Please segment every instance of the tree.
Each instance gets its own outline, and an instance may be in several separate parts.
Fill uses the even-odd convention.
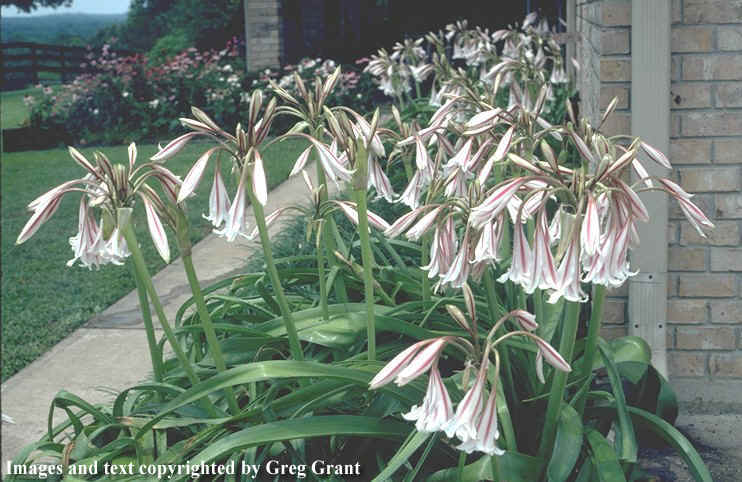
[[[1,0],[0,5],[4,6],[13,6],[24,12],[29,13],[39,7],[49,7],[53,8],[64,7],[70,7],[72,3],[72,0]]]

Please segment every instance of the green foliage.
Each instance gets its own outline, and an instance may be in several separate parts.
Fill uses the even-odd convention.
[[[74,82],[61,86],[54,90],[43,88],[32,93],[30,125],[38,130],[42,130],[69,144],[118,144],[135,140],[157,141],[177,135],[180,129],[178,118],[187,115],[192,105],[201,106],[220,122],[239,122],[245,112],[243,91],[244,67],[236,42],[229,42],[223,50],[202,52],[187,48],[158,65],[150,64],[146,57],[139,55],[120,57],[111,51],[109,45],[104,45],[100,56],[89,56],[89,62],[100,69],[100,73],[80,75]],[[172,37],[171,47],[175,48],[178,41],[177,37]]]
[[[2,0],[2,7],[11,6],[28,13],[40,7],[47,7],[56,8],[62,6],[70,6],[73,0]]]
[[[97,33],[93,43],[101,45],[110,41],[115,48],[131,49],[142,52],[148,51],[158,44],[163,38],[174,35],[181,36],[187,47],[194,47],[200,50],[219,49],[233,37],[244,35],[243,0],[214,0],[207,2],[196,0],[133,0],[125,23],[106,28]]]
[[[154,65],[159,65],[164,63],[169,59],[186,50],[191,44],[185,32],[181,31],[175,31],[163,36],[158,39],[148,53],[148,61]]]
[[[289,65],[280,70],[263,72],[256,80],[246,77],[240,46],[236,40],[229,41],[224,49],[217,51],[201,51],[191,48],[183,49],[187,42],[184,32],[165,35],[152,50],[150,57],[137,55],[125,57],[116,56],[105,44],[100,56],[90,58],[90,62],[101,69],[101,73],[82,75],[69,84],[53,88],[45,87],[22,91],[30,108],[29,124],[38,131],[44,131],[44,142],[51,138],[61,143],[90,145],[99,144],[109,145],[138,140],[158,141],[164,138],[178,136],[181,128],[178,118],[189,115],[191,106],[199,106],[220,124],[235,124],[246,120],[249,89],[266,89],[272,79],[298,96],[293,74],[297,72],[307,85],[312,85],[315,76],[325,79],[334,71],[336,64],[333,60],[305,59],[296,65]],[[369,74],[346,66],[337,87],[328,100],[328,105],[347,105],[361,112],[369,111],[379,98]],[[273,124],[273,132],[285,132],[291,119],[281,115]],[[17,106],[8,112],[18,112],[21,106]]]

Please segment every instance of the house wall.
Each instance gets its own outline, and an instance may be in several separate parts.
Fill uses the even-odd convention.
[[[694,200],[716,225],[708,240],[701,238],[685,220],[676,203],[671,200],[668,229],[668,263],[667,338],[669,374],[682,400],[735,401],[742,386],[742,12],[742,0],[672,0],[671,35],[671,133],[669,157],[674,167],[672,177],[686,190],[695,194]],[[610,133],[629,133],[631,129],[631,0],[577,0],[577,55],[582,67],[578,76],[582,113],[595,121],[614,96],[620,99],[614,119],[603,129]],[[627,289],[611,292],[606,307],[606,336],[620,336],[627,332]]]

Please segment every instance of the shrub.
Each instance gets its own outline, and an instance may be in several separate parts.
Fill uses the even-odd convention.
[[[30,127],[52,133],[57,142],[88,144],[116,144],[137,139],[153,141],[176,135],[179,125],[178,118],[188,114],[191,105],[208,106],[209,114],[220,123],[235,124],[246,117],[247,83],[253,88],[267,88],[272,80],[297,95],[294,72],[309,85],[316,76],[324,80],[334,69],[336,64],[333,60],[305,59],[296,65],[288,65],[279,70],[267,70],[252,79],[246,77],[239,41],[232,39],[223,50],[200,52],[194,48],[181,49],[184,39],[180,34],[172,34],[161,39],[148,55],[117,56],[106,44],[98,57],[89,54],[89,64],[98,69],[98,73],[81,75],[71,83],[54,90],[41,87],[31,101]],[[373,87],[371,76],[353,67],[344,73],[330,100],[330,105],[347,105],[361,112],[367,112],[380,98]],[[275,128],[279,131],[283,121],[279,118]]]
[[[243,100],[244,64],[239,55],[239,42],[234,38],[223,50],[200,52],[193,48],[186,49],[160,63],[153,62],[146,56],[140,54],[123,57],[118,56],[105,45],[98,57],[89,54],[89,64],[98,69],[98,73],[81,75],[71,83],[54,90],[42,88],[32,103],[30,122],[32,127],[39,129],[54,130],[68,138],[74,133],[74,139],[80,144],[116,144],[133,139],[154,140],[171,135],[179,126],[177,118],[187,113],[192,105],[209,105],[213,116],[221,122],[236,122],[243,113]],[[175,36],[168,41],[179,42]]]

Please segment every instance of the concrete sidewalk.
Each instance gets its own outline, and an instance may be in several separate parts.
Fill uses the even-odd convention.
[[[14,419],[15,424],[2,423],[2,466],[28,444],[39,440],[47,430],[47,420],[50,404],[56,393],[63,389],[76,395],[93,404],[111,401],[116,393],[151,376],[151,363],[136,290],[118,301],[4,383],[1,388],[2,412]],[[259,244],[242,240],[230,243],[211,234],[193,247],[193,259],[201,285],[205,286],[240,272],[248,258],[260,248]],[[178,309],[191,294],[180,257],[154,276],[153,280],[171,325]],[[294,176],[271,191],[265,211],[270,213],[279,208],[292,205],[309,203],[309,196],[301,176]],[[275,235],[291,218],[283,218],[270,227],[271,236]],[[306,168],[316,186],[316,170],[312,164]],[[248,208],[247,224],[255,226],[253,213]],[[335,185],[330,185],[331,195],[336,192]],[[64,420],[63,411],[57,420]]]

